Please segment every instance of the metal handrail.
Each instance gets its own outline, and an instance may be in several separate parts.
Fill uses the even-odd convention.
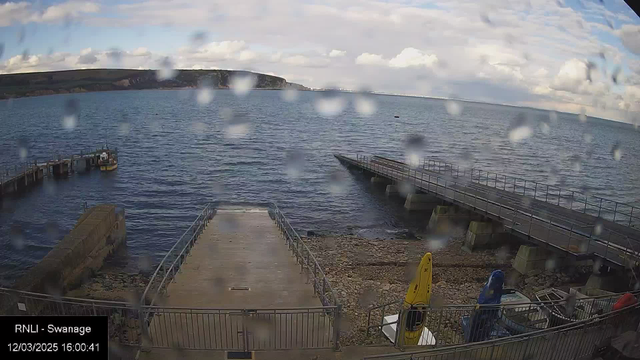
[[[532,339],[567,333],[571,331],[586,329],[591,325],[597,326],[603,324],[607,320],[621,318],[621,322],[630,321],[633,325],[637,325],[635,320],[628,315],[636,313],[640,310],[640,304],[635,305],[583,320],[555,327],[521,334],[513,336],[470,343],[460,344],[433,349],[428,349],[390,354],[383,354],[367,356],[363,359],[416,359],[422,356],[436,355],[440,356],[452,353],[461,353],[467,351],[503,345],[520,342],[524,342]],[[527,353],[519,355],[525,356]]]
[[[593,195],[590,196],[579,191],[564,189],[560,187],[539,182],[501,174],[471,167],[469,170],[463,169],[462,176],[470,178],[472,182],[482,184],[481,178],[486,179],[484,185],[494,188],[499,189],[498,183],[504,184],[502,190],[516,193],[517,188],[522,187],[524,192],[520,195],[526,195],[528,190],[533,190],[534,193],[533,198],[544,202],[551,203],[549,197],[549,189],[557,189],[559,195],[553,194],[551,199],[557,198],[558,201],[553,203],[554,204],[571,210],[580,211],[572,206],[578,204],[583,204],[582,213],[586,213],[588,206],[597,207],[598,214],[602,215],[602,210],[607,210],[613,213],[613,221],[621,225],[633,228],[634,219],[640,221],[640,216],[633,216],[634,211],[640,215],[638,211],[638,206]],[[458,177],[460,176],[460,167],[442,160],[432,158],[423,160],[423,168],[444,174],[449,173]],[[559,200],[563,197],[562,192],[571,195],[570,207],[563,206]],[[620,214],[630,218],[626,225],[616,222],[617,214]],[[618,209],[620,206],[629,208],[629,213],[622,211],[625,209]],[[585,199],[582,201],[576,201],[576,194]],[[613,207],[609,207],[603,206],[603,203],[611,203]],[[590,203],[589,198],[596,199],[596,202]],[[534,187],[527,187],[527,183],[535,185]],[[517,181],[525,184],[518,186]],[[513,179],[513,186],[505,186],[511,184]],[[482,172],[487,176],[481,177]],[[477,177],[474,177],[474,173],[478,173]],[[564,195],[566,201],[568,195]]]
[[[589,240],[588,248],[592,247],[591,240],[601,245],[606,247],[604,257],[602,254],[594,253],[598,256],[617,265],[626,266],[626,265],[611,260],[606,257],[611,247],[637,258],[639,253],[634,249],[633,251],[616,244],[611,244],[610,238],[613,233],[631,242],[627,236],[608,229],[609,233],[609,238],[605,245],[604,240],[594,237],[593,228],[590,234],[583,233],[579,231],[580,225],[570,222],[571,226],[568,227],[537,216],[491,200],[486,198],[479,198],[477,195],[448,186],[452,182],[454,186],[460,186],[454,177],[453,181],[434,175],[426,174],[418,169],[414,169],[403,163],[392,160],[388,160],[395,162],[398,167],[401,167],[401,172],[389,166],[382,166],[371,161],[371,158],[367,156],[356,155],[355,163],[364,164],[364,168],[375,173],[378,172],[384,176],[397,176],[402,179],[413,179],[413,186],[423,186],[417,184],[418,180],[422,183],[427,183],[426,191],[435,193],[446,197],[454,202],[458,202],[466,206],[470,206],[474,209],[482,210],[486,213],[511,222],[511,227],[512,231],[520,232],[530,237],[534,237],[530,233],[533,220],[546,224],[547,232],[547,237],[551,230],[551,226],[588,238]],[[520,214],[529,219],[529,230],[525,232],[514,227],[514,225],[520,225],[516,221],[518,218],[516,214]],[[474,199],[473,204],[457,199],[455,194],[460,194],[465,198],[469,197]],[[514,215],[513,219],[504,218],[501,213],[503,208]],[[490,212],[488,208],[489,203],[495,206],[499,209],[497,214]],[[478,199],[486,204],[484,209],[477,207]],[[552,246],[557,246],[542,239],[536,238],[537,240],[547,243]],[[454,192],[453,197],[447,195],[448,190]],[[440,188],[444,188],[444,194],[438,191]],[[436,189],[432,190],[430,185],[434,185]],[[571,252],[570,250],[562,248],[563,251]],[[389,171],[389,173],[382,172],[382,169]],[[416,176],[420,171],[421,177]],[[440,184],[442,179],[444,185]],[[571,241],[571,236],[569,240],[569,246]],[[506,223],[504,227],[509,227]],[[413,176],[410,174],[413,170]],[[374,158],[385,159],[379,157]],[[431,180],[434,178],[435,182]]]

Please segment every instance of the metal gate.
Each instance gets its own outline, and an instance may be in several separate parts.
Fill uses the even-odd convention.
[[[209,350],[234,350],[239,351],[336,348],[337,328],[333,323],[339,307],[328,307],[276,309],[200,309],[155,307],[146,309],[148,313],[145,332],[147,332],[149,341],[145,346],[152,347]]]

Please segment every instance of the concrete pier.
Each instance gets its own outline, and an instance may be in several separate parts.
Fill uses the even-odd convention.
[[[416,210],[429,210],[433,208],[443,202],[437,198],[431,195],[425,194],[408,194],[405,201],[404,208],[411,211]]]
[[[503,226],[500,224],[489,222],[471,221],[467,231],[463,248],[468,251],[473,251],[474,248],[479,247],[485,247],[490,245],[494,247],[498,245],[502,242],[508,239],[509,234],[505,232]]]
[[[523,275],[525,275],[535,270],[544,270],[547,259],[551,256],[550,252],[539,247],[527,245],[521,245],[519,249],[516,257],[513,262],[513,268]]]
[[[217,210],[216,214],[200,236],[172,282],[168,286],[163,304],[170,307],[200,308],[205,309],[195,314],[173,310],[155,314],[149,325],[150,339],[158,346],[219,349],[301,348],[318,346],[318,339],[330,339],[333,330],[329,317],[321,310],[314,311],[309,309],[322,306],[313,289],[286,245],[281,233],[266,209],[254,209],[225,207]],[[154,350],[140,358],[154,358]]]
[[[375,177],[371,177],[371,181],[370,179],[371,184],[376,185],[387,185],[392,183],[393,182],[389,179],[384,177],[373,176]]]
[[[399,192],[398,187],[397,185],[387,185],[386,188],[385,192],[386,196],[398,195]]]

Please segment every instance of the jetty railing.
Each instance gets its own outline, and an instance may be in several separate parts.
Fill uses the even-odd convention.
[[[412,312],[419,315],[428,330],[426,340],[430,346],[437,347],[465,344],[470,341],[486,340],[540,330],[582,320],[612,311],[614,305],[624,293],[579,298],[573,297],[566,300],[523,302],[511,302],[498,305],[479,305],[475,304],[451,305],[428,307],[424,310],[403,310],[402,301],[395,301],[371,307],[368,312],[366,334],[372,342],[390,344],[390,341],[382,331],[388,331],[391,325],[403,328],[402,319],[416,317],[406,312]],[[399,332],[394,342],[395,346],[402,349],[404,336]],[[566,309],[566,313],[553,312],[551,309],[556,307]],[[392,315],[398,315],[397,320],[389,321],[384,318]],[[499,324],[499,329],[486,325],[490,324]],[[636,296],[640,295],[640,290],[631,293]]]
[[[455,204],[492,216],[502,223],[505,228],[577,256],[594,254],[610,263],[627,268],[632,268],[637,265],[640,258],[640,241],[609,229],[603,229],[601,235],[596,235],[597,224],[589,224],[577,222],[564,217],[558,218],[538,216],[529,211],[524,211],[497,201],[489,196],[480,196],[467,190],[468,182],[465,178],[448,178],[441,174],[434,175],[430,172],[424,172],[420,167],[413,168],[406,164],[382,158],[357,155],[355,160],[346,159],[360,165],[363,169],[379,175],[385,176],[397,181],[405,182],[428,193],[433,193]]]
[[[592,358],[602,346],[608,344],[612,338],[627,331],[636,331],[640,322],[640,304],[632,306],[601,315],[597,315],[591,318],[550,328],[509,337],[436,348],[430,348],[418,350],[414,347],[409,351],[392,354],[365,356],[365,360],[383,359],[388,360],[447,360],[480,359],[493,360],[504,359],[573,360],[583,358]]]
[[[635,228],[640,227],[640,210],[638,206],[576,191],[535,181],[475,168],[466,168],[460,169],[460,166],[445,161],[434,159],[424,159],[422,165],[423,169],[444,174],[448,174],[454,177],[466,177],[475,183],[520,195],[528,196],[534,199],[605,219],[624,226]]]

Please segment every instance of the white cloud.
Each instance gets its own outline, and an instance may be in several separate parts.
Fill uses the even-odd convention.
[[[426,54],[419,50],[414,48],[409,47],[402,50],[402,52],[395,57],[389,61],[389,66],[395,68],[418,67],[431,67],[435,65],[438,61],[437,55]]]
[[[355,59],[355,63],[359,65],[386,65],[387,61],[383,59],[382,55],[377,54],[363,53]]]
[[[131,52],[131,55],[136,56],[150,56],[151,54],[149,50],[145,47],[140,47],[138,48],[137,48]]]
[[[244,50],[239,53],[238,58],[239,61],[248,61],[255,60],[258,56],[256,53],[250,50]]]
[[[346,51],[339,50],[333,49],[329,54],[330,57],[342,57],[346,55]]]
[[[25,24],[31,22],[58,23],[75,20],[87,14],[93,14],[99,12],[100,6],[94,2],[82,1],[70,1],[50,6],[41,10],[38,5],[23,1],[21,2],[7,2],[0,5],[0,26],[8,26],[14,24]]]

